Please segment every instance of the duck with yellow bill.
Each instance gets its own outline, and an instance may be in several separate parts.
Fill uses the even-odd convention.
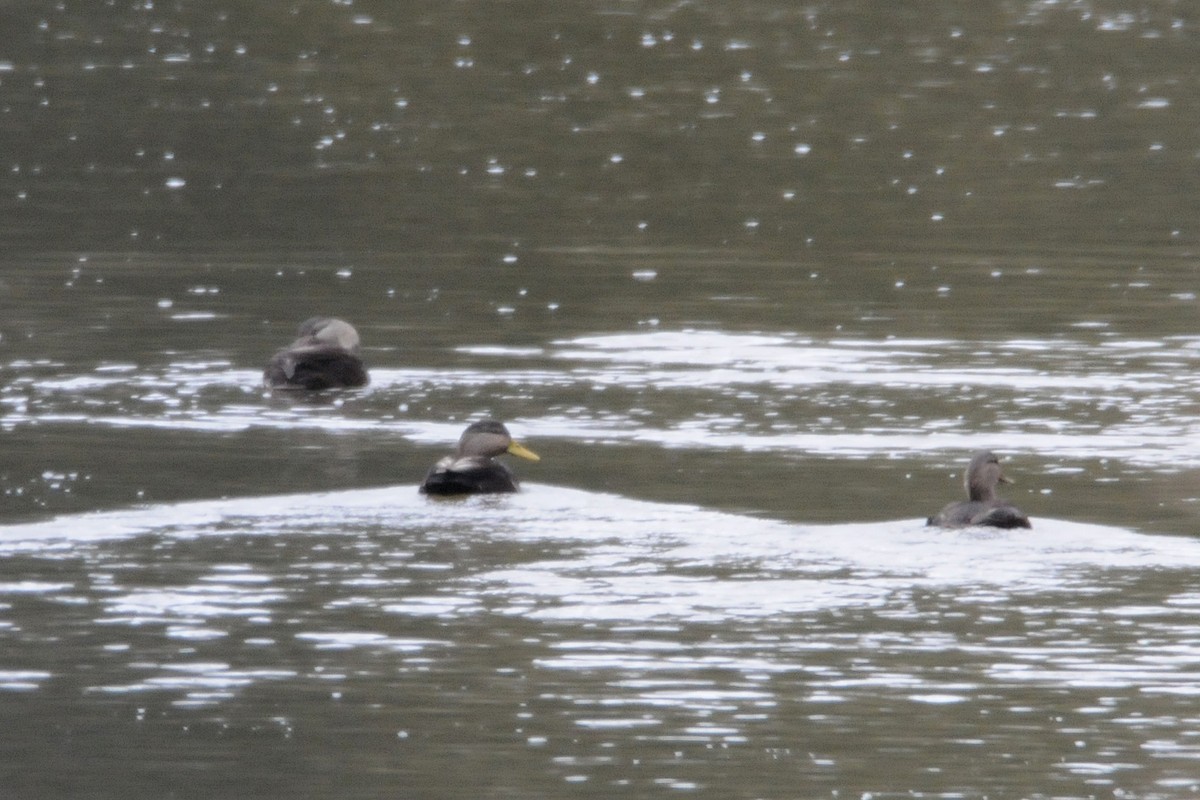
[[[455,495],[515,492],[519,490],[519,482],[511,470],[496,458],[506,453],[532,461],[540,460],[539,456],[513,439],[505,425],[497,420],[485,420],[470,424],[461,436],[455,453],[441,458],[429,471],[420,487],[420,493],[432,495]]]

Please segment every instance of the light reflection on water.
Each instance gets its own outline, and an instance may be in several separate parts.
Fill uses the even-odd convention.
[[[1200,753],[1192,737],[1200,635],[1200,598],[1189,578],[1200,565],[1200,545],[1193,540],[1041,518],[1033,531],[941,531],[911,519],[869,524],[798,525],[533,483],[517,496],[431,501],[408,485],[356,491],[184,503],[78,515],[0,528],[0,555],[32,576],[0,585],[0,638],[13,666],[0,675],[0,691],[38,695],[70,680],[86,697],[138,704],[141,723],[171,737],[192,718],[302,732],[318,724],[312,700],[270,713],[252,697],[320,693],[333,710],[359,708],[367,679],[389,683],[388,709],[433,702],[471,705],[479,723],[508,729],[522,743],[505,745],[506,757],[585,780],[604,780],[604,765],[644,759],[654,777],[712,786],[717,764],[678,770],[659,748],[753,748],[797,769],[852,776],[860,748],[896,741],[906,724],[932,764],[959,747],[979,748],[995,775],[1018,787],[1028,764],[1005,767],[1000,750],[1020,761],[1043,760],[1050,746],[1064,774],[1114,777],[1150,757],[1160,780],[1177,780]],[[57,663],[48,655],[65,631],[88,667],[21,668],[22,663]],[[446,685],[427,698],[428,679],[491,683],[486,694],[458,697]],[[436,721],[411,719],[405,736]],[[899,768],[897,781],[920,774]]]
[[[0,786],[14,796],[475,797],[707,793],[715,797],[1171,797],[1197,793],[1195,565],[1197,438],[1194,30],[1183,5],[826,3],[507,4],[504,15],[477,3],[236,3],[32,4],[14,15],[3,58],[5,217],[0,415],[3,518],[45,521],[0,528]],[[470,417],[503,416],[547,458],[524,471],[528,493],[492,503],[430,504],[411,485]],[[375,381],[366,391],[301,400],[263,393],[257,368],[313,304],[361,324]],[[928,532],[918,518],[960,492],[957,474],[972,448],[1002,450],[1036,528],[1027,535]]]
[[[1200,467],[1196,438],[1200,423],[1190,399],[1200,393],[1194,365],[1200,353],[1200,339],[1180,337],[1159,341],[1014,340],[985,342],[903,339],[813,341],[809,338],[685,330],[581,337],[540,348],[463,347],[461,352],[478,360],[477,368],[437,369],[373,368],[371,386],[357,394],[314,402],[264,403],[257,371],[230,368],[228,362],[173,362],[157,373],[106,364],[91,374],[44,376],[28,365],[13,364],[19,375],[0,391],[0,427],[60,423],[223,432],[263,428],[311,428],[335,432],[387,431],[427,443],[454,441],[462,424],[421,417],[420,407],[443,408],[442,399],[480,392],[492,399],[522,401],[521,424],[538,437],[614,442],[633,440],[672,447],[786,451],[833,455],[934,451],[958,453],[977,446],[981,433],[1003,441],[1006,451],[1051,452],[1062,458],[1114,457],[1141,466],[1170,470]],[[637,393],[636,404],[606,409],[602,392],[609,390]],[[594,396],[587,408],[553,399],[579,391]],[[661,393],[671,393],[670,403],[655,402]]]
[[[966,601],[991,603],[1049,591],[1085,597],[1102,591],[1105,572],[1193,568],[1200,563],[1200,546],[1188,538],[1151,536],[1054,519],[1039,519],[1034,533],[975,529],[953,532],[924,527],[923,520],[827,526],[803,526],[534,484],[519,496],[435,502],[419,496],[411,486],[333,493],[200,502],[57,518],[44,522],[4,527],[0,553],[12,557],[52,553],[56,561],[81,558],[107,570],[114,551],[151,545],[167,561],[194,545],[224,551],[244,541],[257,547],[300,548],[294,561],[259,565],[215,559],[190,585],[119,591],[113,573],[91,575],[84,584],[27,580],[0,585],[5,595],[62,597],[101,584],[102,621],[135,625],[235,618],[267,623],[278,605],[307,588],[296,577],[344,588],[348,593],[324,604],[330,610],[376,605],[391,592],[436,579],[435,593],[397,596],[382,606],[390,613],[446,619],[483,613],[618,624],[670,620],[707,623],[762,619],[848,607],[879,608],[928,589],[951,590]],[[1109,615],[1183,618],[1196,600],[1184,596],[1168,598],[1170,609],[1107,609]],[[472,548],[511,547],[518,563],[499,565],[472,562]],[[331,634],[327,644],[355,645],[354,639]],[[371,635],[359,643],[374,646],[382,642]],[[417,557],[423,546],[438,555]]]

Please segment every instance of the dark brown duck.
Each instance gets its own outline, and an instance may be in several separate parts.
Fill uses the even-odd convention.
[[[292,344],[276,353],[270,360],[264,371],[264,384],[273,388],[314,390],[361,387],[367,384],[369,379],[365,366],[358,355],[359,337],[353,326],[340,319],[325,317],[313,317],[302,323],[297,332],[298,337]]]
[[[537,462],[540,457],[514,440],[505,426],[494,419],[471,424],[461,436],[455,453],[439,460],[429,471],[420,487],[420,492],[432,495],[453,495],[518,492],[519,484],[511,470],[495,458],[506,453]]]
[[[979,451],[973,457],[963,477],[969,500],[949,503],[937,514],[928,518],[927,525],[954,528],[973,526],[987,526],[1006,529],[1021,528],[1031,528],[1031,523],[1026,515],[1006,500],[998,497],[996,490],[999,483],[1012,483],[1003,475],[998,457],[989,451]]]

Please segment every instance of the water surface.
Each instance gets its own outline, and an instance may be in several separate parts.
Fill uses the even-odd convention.
[[[100,767],[112,786],[131,793],[209,794],[230,791],[229,770],[245,791],[316,796],[350,786],[361,796],[558,793],[568,786],[591,792],[744,791],[748,764],[756,786],[802,785],[809,791],[885,792],[900,784],[922,794],[1049,791],[1171,796],[1188,787],[1195,758],[1195,541],[1042,518],[1033,532],[939,531],[914,520],[869,524],[800,526],[532,483],[522,495],[458,501],[424,499],[412,486],[173,505],[62,518],[3,529],[5,564],[22,567],[20,579],[0,585],[6,609],[5,731],[24,759],[7,784],[38,794],[48,773],[70,788]],[[31,710],[69,708],[76,753],[66,770]],[[123,768],[99,766],[129,749],[139,755]]]
[[[234,1],[186,5],[25,3],[7,15],[0,59],[0,665],[0,784],[19,797],[555,797],[562,796],[1178,797],[1196,794],[1196,543],[1200,439],[1197,307],[1195,17],[1186,6],[1060,3],[674,3],[393,3],[347,0],[293,6]],[[312,313],[343,315],[360,329],[373,382],[363,390],[301,398],[260,388],[261,366]],[[500,417],[544,459],[519,465],[525,493],[445,504],[419,497],[414,486],[471,419]],[[976,448],[996,449],[1016,483],[1006,491],[1035,521],[1031,532],[933,531],[922,520],[962,492],[959,472]]]

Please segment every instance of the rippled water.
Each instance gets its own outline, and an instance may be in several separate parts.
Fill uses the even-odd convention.
[[[736,795],[748,786],[860,793],[1171,796],[1194,791],[1198,543],[1062,518],[1105,516],[1095,497],[1109,486],[1127,504],[1149,477],[1195,470],[1194,421],[1177,414],[1195,392],[1196,338],[1111,342],[1102,337],[986,341],[838,338],[657,328],[516,347],[460,346],[453,368],[374,367],[371,388],[302,400],[257,389],[258,369],[176,354],[156,365],[11,364],[0,423],[13,437],[88,436],[118,451],[126,437],[168,445],[166,454],[139,453],[152,467],[226,489],[231,499],[135,506],[0,527],[0,635],[5,647],[6,738],[30,769],[15,785],[34,790],[60,753],[27,726],[32,710],[63,707],[96,759],[142,757],[144,766],[105,777],[120,792],[227,793],[226,769],[265,795],[337,793],[346,780],[363,796],[385,796],[412,786],[420,796],[696,791]],[[463,402],[517,410],[512,427],[547,458],[519,466],[527,486],[521,495],[446,502],[420,496],[414,487],[424,468],[455,439],[463,423],[432,418],[424,408],[457,408]],[[962,455],[985,440],[1004,443],[1032,532],[943,531],[924,527],[923,517],[957,494]],[[56,508],[120,468],[43,475],[36,496]],[[263,495],[277,485],[341,483],[382,487]],[[687,505],[642,500],[675,492],[694,498]],[[67,785],[90,773],[86,761],[62,778]],[[599,490],[618,475],[624,494]],[[245,748],[257,764],[231,766]],[[721,513],[720,504],[758,513]]]
[[[1195,17],[1183,3],[779,3],[391,3],[362,0],[286,5],[233,0],[219,4],[29,2],[9,10],[0,57],[0,688],[0,795],[18,797],[721,797],[1176,797],[1196,795],[1200,434]],[[260,388],[263,363],[312,313],[343,315],[359,328],[373,382],[364,390],[297,397]],[[419,496],[415,484],[471,419],[500,417],[544,458],[517,466],[526,490],[516,496],[444,502]],[[962,492],[960,473],[972,449],[998,450],[1032,531],[930,531],[922,520]]]
[[[1195,541],[1042,518],[1031,533],[941,532],[912,519],[866,525],[793,525],[534,483],[522,495],[461,501],[431,501],[411,486],[193,503],[73,516],[2,529],[2,555],[12,580],[2,584],[6,739],[35,736],[25,713],[40,703],[69,703],[84,760],[136,746],[141,762],[113,784],[134,791],[224,792],[235,748],[248,747],[259,764],[238,766],[239,781],[271,781],[271,794],[333,792],[347,778],[357,793],[376,797],[413,787],[422,795],[561,792],[564,783],[597,794],[665,789],[740,791],[749,778],[734,771],[753,764],[755,786],[804,785],[806,791],[884,792],[901,785],[921,794],[1173,794],[1194,789],[1197,591],[1192,576],[1200,560]],[[33,751],[26,768],[51,770],[53,752]],[[185,749],[193,766],[167,768]]]
[[[1014,340],[973,342],[899,339],[818,341],[795,335],[755,335],[683,330],[584,337],[533,348],[463,347],[477,365],[464,369],[374,369],[368,391],[302,402],[264,403],[260,369],[234,369],[228,362],[177,361],[155,372],[139,371],[135,365],[104,365],[81,375],[64,374],[51,365],[17,364],[3,398],[8,411],[0,422],[11,428],[45,422],[237,432],[252,428],[314,427],[335,431],[387,430],[402,435],[424,433],[423,441],[449,441],[462,425],[412,420],[403,405],[445,406],[439,399],[482,393],[520,399],[531,410],[550,407],[548,415],[526,414],[521,419],[538,436],[616,442],[627,439],[693,448],[788,449],[811,453],[878,455],[910,450],[962,450],[978,439],[982,419],[990,434],[1018,450],[1053,451],[1065,457],[1088,458],[1104,453],[1146,466],[1196,467],[1197,454],[1185,434],[1197,426],[1196,418],[1181,414],[1200,381],[1188,367],[1200,356],[1200,336],[1171,340],[1106,342]],[[603,396],[590,408],[565,406],[557,396],[611,389],[645,398],[630,407],[606,409]],[[919,418],[907,413],[918,401],[925,410]],[[819,414],[822,404],[838,416]]]
[[[556,457],[530,471],[547,470],[564,484],[604,489],[616,485],[638,497],[697,501],[789,516],[797,521],[886,519],[931,512],[962,490],[942,476],[959,472],[972,449],[994,447],[1014,459],[1015,494],[1031,513],[1120,520],[1181,533],[1178,518],[1193,515],[1194,491],[1176,497],[1165,511],[1147,504],[1140,485],[1160,475],[1194,476],[1198,467],[1195,365],[1200,342],[1194,335],[1135,340],[1086,327],[1051,338],[952,339],[736,333],[660,326],[644,331],[582,336],[521,346],[459,345],[447,367],[388,366],[407,357],[401,349],[375,351],[369,389],[306,399],[264,392],[258,367],[237,367],[227,359],[173,352],[146,354],[152,364],[116,363],[13,362],[0,398],[0,425],[22,439],[85,435],[113,442],[123,429],[177,439],[203,474],[212,470],[218,492],[259,494],[295,488],[418,480],[437,453],[455,440],[466,419],[485,412],[504,418]],[[74,469],[25,478],[10,472],[8,492],[14,506],[71,509],[71,491],[95,494],[105,504],[105,487],[88,486],[104,469],[87,454]],[[854,462],[877,501],[870,510],[826,490],[838,465]],[[279,460],[307,462],[315,469],[239,475],[233,488],[219,482],[226,465],[272,455]],[[780,490],[806,467],[825,471],[815,492]],[[142,475],[150,498],[179,491],[158,485],[169,476]],[[220,336],[218,323],[187,327]],[[756,482],[753,471],[766,470],[774,479]],[[1095,481],[1112,484],[1107,493],[1097,491]],[[153,462],[179,453],[148,454]]]

